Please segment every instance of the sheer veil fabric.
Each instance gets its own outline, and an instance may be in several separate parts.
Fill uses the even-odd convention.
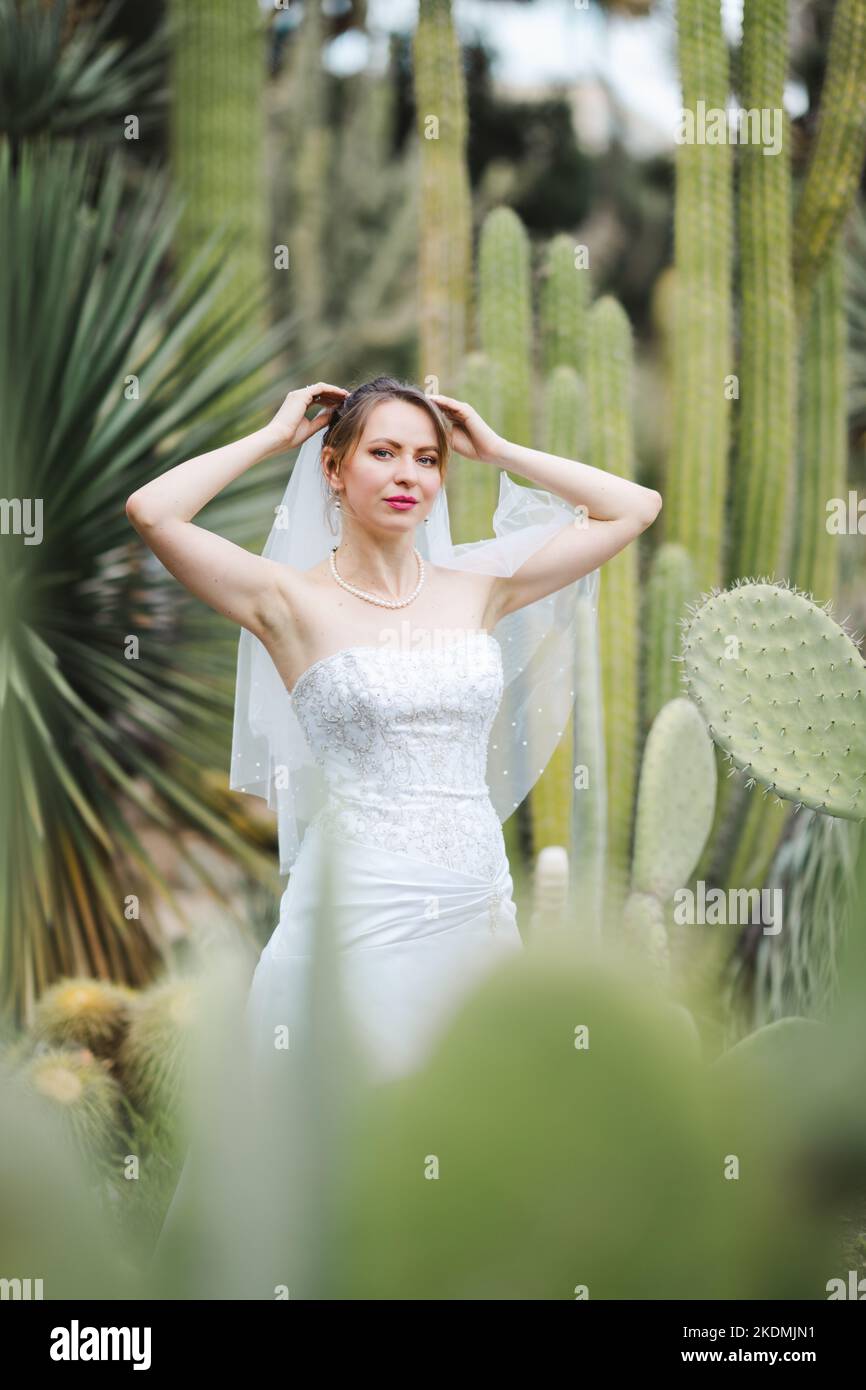
[[[595,571],[501,619],[492,632],[502,651],[504,694],[492,727],[487,754],[487,778],[491,800],[502,823],[514,812],[538,779],[574,716],[574,759],[577,764],[593,765],[602,741],[602,731],[581,706],[581,677],[597,651],[599,571]],[[325,780],[294,711],[291,697],[263,644],[245,628],[239,640],[230,777],[230,788],[262,797],[278,816],[280,874],[290,873],[307,827],[326,797]],[[503,469],[490,538],[453,545],[445,487],[441,489],[426,524],[418,524],[414,543],[425,559],[441,567],[509,577],[565,527],[581,524],[574,507],[547,491],[515,484]],[[323,431],[319,430],[301,446],[263,552],[270,559],[304,571],[321,562],[339,540],[327,522],[328,487],[320,463]],[[409,643],[435,643],[437,635],[418,633]],[[593,747],[580,746],[589,738]]]

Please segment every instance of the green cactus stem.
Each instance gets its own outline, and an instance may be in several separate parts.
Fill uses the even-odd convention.
[[[468,344],[467,335],[471,312],[471,204],[466,152],[467,128],[466,95],[459,40],[454,27],[450,0],[421,0],[413,48],[416,126],[421,157],[419,203],[424,215],[419,217],[419,350],[421,378],[434,375],[440,391],[447,391],[456,378]]]
[[[712,823],[717,783],[714,749],[701,714],[691,700],[681,696],[666,704],[655,719],[646,741],[642,761],[635,824],[632,888],[635,892],[653,895],[663,904],[689,880],[705,844]]]
[[[793,258],[799,315],[804,318],[810,307],[812,291],[855,198],[866,151],[866,7],[861,0],[836,0],[819,114],[818,132],[794,219]]]
[[[638,547],[631,544],[606,564],[600,592],[599,613],[607,790],[607,882],[611,920],[617,920],[628,885],[632,813],[637,774],[639,722]],[[587,461],[594,467],[631,479],[635,474],[632,411],[632,331],[624,310],[612,296],[604,296],[590,310],[587,373],[590,436]]]
[[[679,651],[680,621],[686,614],[686,605],[696,597],[696,584],[692,560],[686,547],[669,541],[658,547],[653,556],[645,596],[646,620],[644,626],[643,667],[644,673],[643,728],[647,730],[663,706],[681,693],[681,672],[676,660]]]
[[[684,141],[676,147],[674,387],[674,419],[662,524],[665,539],[684,544],[693,558],[701,590],[721,582],[730,410],[725,384],[732,371],[732,148],[727,142],[716,144]],[[679,0],[677,7],[678,52],[684,110],[694,113],[699,99],[711,108],[725,109],[729,92],[728,59],[718,0]]]
[[[739,237],[742,307],[738,375],[740,399],[732,533],[734,542],[729,579],[762,571],[778,577],[787,575],[794,511],[797,337],[791,257],[791,204],[789,119],[782,103],[787,69],[787,0],[764,0],[745,7],[742,53],[742,104],[747,110],[768,111],[781,116],[782,138],[779,153],[768,153],[768,147],[754,137],[743,141],[739,148]]]
[[[562,364],[580,372],[584,369],[586,351],[587,311],[591,295],[590,273],[588,267],[576,263],[576,245],[573,235],[561,233],[551,239],[546,249],[542,271],[539,312],[539,335],[543,370],[546,377]]]
[[[842,247],[838,240],[818,277],[804,334],[800,429],[800,448],[796,527],[791,577],[801,589],[813,593],[820,602],[836,599],[838,587],[840,540],[828,527],[827,502],[847,495],[847,403],[846,328],[843,301]]]
[[[498,207],[488,214],[482,226],[479,243],[479,326],[480,348],[500,368],[502,389],[502,416],[494,427],[512,442],[529,446],[533,440],[532,397],[532,361],[533,327],[529,239],[521,220],[510,208]],[[514,475],[514,481],[525,482],[519,475]]]

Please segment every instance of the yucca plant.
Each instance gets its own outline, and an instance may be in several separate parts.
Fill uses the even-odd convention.
[[[106,39],[106,29],[119,10],[120,0],[106,7],[98,19],[77,19],[64,0],[0,0],[0,129],[16,150],[21,140],[41,134],[79,136],[85,132],[90,140],[106,137],[116,144],[122,120],[133,112],[141,122],[161,105],[160,81],[167,50],[163,26],[147,41],[125,49],[119,41]]]
[[[118,157],[100,167],[89,152],[25,141],[16,171],[7,145],[0,148],[0,240],[8,250],[0,276],[0,496],[3,500],[0,545],[0,965],[3,1006],[28,1019],[33,1001],[58,975],[90,975],[138,985],[149,979],[162,947],[156,930],[142,926],[136,901],[158,882],[173,901],[143,842],[142,828],[197,829],[257,876],[275,874],[272,857],[248,844],[218,803],[210,778],[226,783],[237,631],[197,602],[145,554],[124,513],[125,498],[152,476],[233,436],[243,403],[223,404],[282,347],[289,329],[283,323],[262,334],[239,310],[223,314],[204,349],[185,350],[191,331],[221,292],[232,260],[208,286],[192,289],[195,265],[160,299],[160,271],[177,220],[158,181],[126,196]],[[272,461],[244,477],[205,514],[222,533],[241,543],[260,540],[270,521],[261,489],[283,481],[285,462]],[[245,404],[249,412],[260,406],[267,389],[259,384]],[[214,886],[204,866],[190,862],[198,880]],[[201,253],[211,255],[219,228]]]

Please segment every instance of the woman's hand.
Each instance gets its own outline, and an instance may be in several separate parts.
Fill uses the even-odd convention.
[[[289,449],[301,444],[314,433],[328,425],[334,410],[350,393],[346,389],[323,382],[319,382],[312,385],[290,391],[268,427],[278,440],[282,448]],[[306,418],[306,411],[310,405],[322,403],[327,407],[311,419]]]
[[[456,451],[467,458],[485,462],[495,462],[500,455],[504,442],[469,404],[443,395],[431,394],[431,398],[453,423],[452,444]]]

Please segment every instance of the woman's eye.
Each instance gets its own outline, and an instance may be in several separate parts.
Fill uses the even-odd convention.
[[[434,456],[424,456],[418,462],[426,462],[433,466],[438,466],[438,459]],[[380,447],[372,450],[373,454],[377,456],[384,454],[389,455],[391,451]]]

